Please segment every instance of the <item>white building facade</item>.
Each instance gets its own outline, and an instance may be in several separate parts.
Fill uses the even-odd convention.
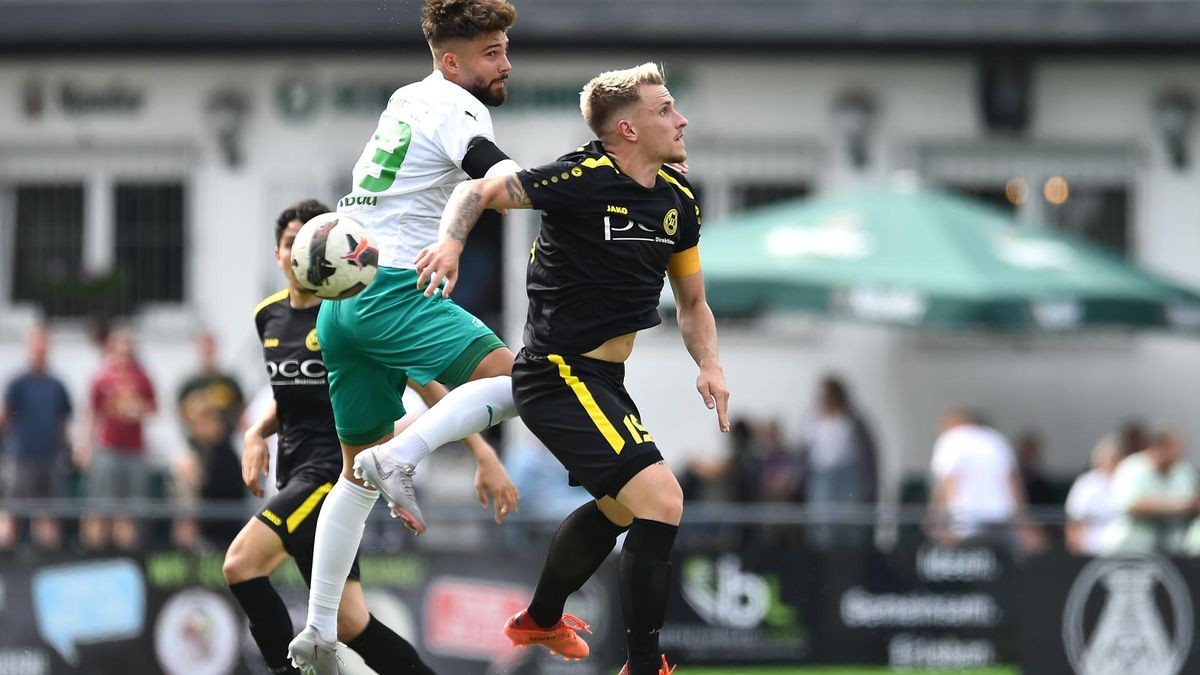
[[[251,314],[257,302],[284,284],[272,258],[274,218],[282,208],[306,196],[334,203],[348,187],[350,171],[391,89],[428,73],[429,56],[415,46],[396,53],[165,54],[150,56],[11,56],[0,61],[0,338],[0,374],[13,374],[22,364],[21,334],[38,319],[44,286],[30,285],[30,264],[66,292],[89,300],[55,306],[53,363],[80,407],[100,356],[87,337],[87,314],[103,304],[108,283],[136,296],[135,323],[163,410],[152,437],[162,454],[178,443],[173,403],[175,387],[195,366],[191,336],[203,326],[220,336],[223,358],[251,391],[265,382]],[[1019,134],[990,130],[981,105],[979,60],[970,54],[716,53],[675,49],[543,50],[526,56],[515,33],[510,102],[493,113],[499,144],[525,167],[547,161],[589,139],[574,94],[597,71],[655,60],[663,63],[680,108],[689,119],[690,175],[701,190],[707,227],[719,227],[723,216],[771,198],[820,193],[889,180],[899,173],[1000,201],[1010,180],[1022,178],[1028,191],[1017,213],[1121,247],[1132,261],[1200,289],[1200,177],[1194,161],[1177,164],[1171,151],[1200,155],[1200,135],[1191,132],[1169,145],[1154,104],[1173,92],[1200,99],[1200,57],[1044,55],[1028,65],[1027,120]],[[878,327],[777,318],[724,330],[721,345],[735,416],[782,419],[792,438],[819,375],[841,372],[877,431],[890,488],[905,474],[925,471],[940,409],[953,401],[982,409],[1010,436],[1034,428],[1045,440],[1047,469],[1064,474],[1083,469],[1092,443],[1130,418],[1179,427],[1192,443],[1200,443],[1200,420],[1192,411],[1200,395],[1200,344],[1175,335],[1141,334],[1003,340],[978,336],[933,336]],[[693,390],[694,368],[672,326],[644,335],[628,370],[628,384],[656,438],[674,463],[724,445],[712,417]],[[504,339],[520,345],[524,260],[534,223],[528,213],[512,215],[503,238]],[[1065,178],[1072,194],[1060,207],[1046,201],[1042,187],[1052,176]]]

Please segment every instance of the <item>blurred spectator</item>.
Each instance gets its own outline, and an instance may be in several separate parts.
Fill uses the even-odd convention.
[[[1111,482],[1113,473],[1122,456],[1122,445],[1116,436],[1105,436],[1095,445],[1091,456],[1093,468],[1076,479],[1069,492],[1066,503],[1066,512],[1068,519],[1065,532],[1067,550],[1074,555],[1094,556],[1103,553],[1106,536],[1118,514],[1113,495]]]
[[[685,499],[712,502],[727,502],[735,499],[736,487],[733,460],[733,448],[720,442],[709,445],[704,449],[694,447],[688,452],[686,468],[681,472],[679,480],[685,495]]]
[[[759,426],[755,434],[755,452],[758,458],[757,483],[758,500],[765,502],[798,502],[801,497],[802,485],[801,464],[799,458],[789,450],[783,440],[781,427],[778,421],[773,419]]]
[[[1058,494],[1054,485],[1045,475],[1041,467],[1041,438],[1035,431],[1026,431],[1019,438],[1017,444],[1017,460],[1022,483],[1029,503],[1035,505],[1057,505],[1061,503]]]
[[[75,462],[85,472],[86,494],[92,500],[104,500],[104,508],[119,506],[127,500],[145,499],[149,489],[149,474],[145,456],[144,424],[157,410],[154,386],[134,356],[134,337],[130,329],[112,330],[105,340],[105,359],[93,381],[84,422],[75,450]],[[106,547],[110,540],[122,549],[131,550],[137,545],[138,531],[134,520],[125,516],[110,517],[93,515],[82,518],[80,536],[85,549],[94,550]]]
[[[740,503],[754,502],[758,499],[756,480],[756,460],[754,446],[754,429],[748,421],[739,418],[732,421],[728,437],[730,461],[730,481],[733,486],[733,500]]]
[[[1135,419],[1130,419],[1122,426],[1121,437],[1122,448],[1121,460],[1146,448],[1147,444],[1146,434],[1144,425],[1139,421]]]
[[[0,429],[5,432],[6,442],[5,462],[0,470],[0,488],[5,500],[48,499],[64,496],[67,445],[66,426],[73,411],[66,388],[58,378],[47,371],[49,336],[45,327],[38,326],[27,335],[28,369],[8,383],[0,413]],[[61,526],[55,517],[39,516],[32,519],[31,535],[35,545],[45,549],[57,549],[61,544]],[[0,549],[13,544],[17,534],[13,520],[0,514]]]
[[[582,487],[570,485],[568,473],[541,442],[529,432],[523,432],[505,451],[504,463],[510,477],[522,495],[528,497],[522,504],[522,512],[537,517],[544,517],[557,521],[591,498]]]
[[[1016,546],[1023,551],[1032,552],[1045,548],[1045,536],[1025,518],[1026,500],[1012,449],[1005,437],[996,430],[977,421],[978,416],[956,407],[943,415],[931,462],[934,485],[930,499],[929,535],[940,545],[996,544]]]
[[[206,397],[188,397],[183,407],[182,414],[188,440],[188,450],[177,456],[173,466],[175,497],[183,506],[192,507],[203,502],[241,500],[245,498],[246,491],[242,482],[240,460],[234,449],[226,413]],[[173,526],[172,541],[181,548],[195,548],[199,546],[223,550],[237,534],[243,525],[240,513],[237,519],[206,519],[197,524],[192,517],[181,517]]]
[[[1190,521],[1197,511],[1198,483],[1196,469],[1184,459],[1182,438],[1176,431],[1166,431],[1155,434],[1147,448],[1126,458],[1117,466],[1112,479],[1112,490],[1119,515],[1106,547],[1108,553],[1156,553],[1172,554],[1181,552],[1184,536]]]
[[[209,405],[214,406],[223,417],[230,436],[237,432],[241,424],[241,418],[244,407],[243,393],[237,381],[230,375],[221,371],[217,361],[217,346],[215,338],[211,333],[203,332],[197,338],[196,344],[200,363],[199,371],[187,378],[181,386],[176,400],[181,414],[186,404],[197,397],[203,397]]]
[[[831,508],[874,504],[876,496],[876,449],[871,432],[851,403],[844,383],[836,376],[826,376],[820,383],[815,413],[808,418],[803,432],[802,473],[806,500],[813,510],[816,522],[808,530],[810,543],[819,548],[826,549],[836,546],[855,546],[865,544],[870,530],[843,523],[829,521]]]
[[[243,393],[236,379],[221,370],[218,364],[216,338],[206,330],[195,338],[200,369],[184,381],[177,396],[177,403],[187,443],[187,450],[175,459],[172,469],[176,499],[187,505],[195,505],[197,501],[245,499],[245,491],[241,478],[241,468],[234,440],[241,427],[245,403]],[[172,538],[175,544],[183,548],[192,548],[200,544],[199,537],[210,547],[228,544],[243,524],[239,520],[221,521],[207,520],[198,525],[190,516],[175,522]]]

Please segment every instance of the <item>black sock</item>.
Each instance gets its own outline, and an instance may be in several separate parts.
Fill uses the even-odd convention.
[[[366,664],[380,675],[437,675],[421,659],[413,646],[374,617],[370,615],[370,621],[364,630],[355,638],[347,643],[348,647],[360,655]]]
[[[659,633],[664,623],[671,576],[670,553],[679,527],[656,521],[635,518],[626,538],[620,563],[620,586],[622,611],[625,625],[631,675],[658,675],[660,667]]]
[[[529,617],[538,625],[545,628],[555,625],[561,617],[568,596],[576,591],[597,571],[614,547],[617,537],[627,529],[610,521],[599,508],[595,501],[589,501],[577,509],[563,521],[552,542],[538,584],[527,612]]]
[[[271,673],[285,675],[299,675],[300,671],[292,667],[288,655],[288,646],[294,635],[291,619],[286,606],[266,576],[228,585],[249,620],[249,629]]]

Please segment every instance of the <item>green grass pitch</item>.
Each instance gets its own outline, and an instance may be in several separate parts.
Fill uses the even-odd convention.
[[[787,667],[781,664],[780,667],[754,668],[749,667],[707,668],[690,668],[684,673],[680,670],[681,675],[880,675],[884,673],[900,673],[906,675],[1021,675],[1017,668],[980,668],[968,670],[961,669],[945,670],[895,670],[887,668],[853,667]]]

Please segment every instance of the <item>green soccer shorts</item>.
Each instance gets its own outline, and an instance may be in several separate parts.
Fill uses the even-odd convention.
[[[394,422],[404,415],[402,396],[409,378],[423,385],[434,380],[453,388],[467,381],[478,364],[493,350],[506,346],[484,323],[439,293],[427,298],[416,287],[417,274],[415,270],[381,267],[373,281],[359,294],[340,301],[322,301],[317,322],[317,337],[328,372],[329,391],[339,439],[347,445],[366,445],[392,432]]]

